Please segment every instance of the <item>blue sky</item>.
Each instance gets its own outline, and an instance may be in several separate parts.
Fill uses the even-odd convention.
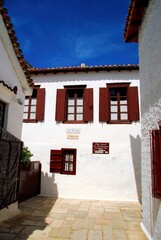
[[[125,43],[123,39],[124,28],[130,0],[79,0],[26,0],[5,0],[5,6],[8,10],[8,14],[11,18],[19,42],[25,58],[33,67],[50,67],[73,66],[77,66],[83,63],[89,66],[91,65],[138,64],[138,45],[134,43],[134,44]]]

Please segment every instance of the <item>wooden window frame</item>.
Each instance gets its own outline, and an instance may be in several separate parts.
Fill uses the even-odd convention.
[[[76,175],[76,164],[77,150],[72,148],[63,148],[60,150],[51,150],[50,153],[50,172],[58,173],[62,174],[71,175]],[[73,153],[73,161],[65,161],[65,158],[64,160],[65,153],[68,153],[68,155],[70,151],[71,152]],[[73,171],[65,171],[65,162],[68,163],[73,163]]]
[[[130,86],[130,85],[129,81],[128,83],[124,82],[125,83],[108,83],[106,87],[100,88],[99,89],[99,121],[101,122],[105,122],[109,124],[130,124],[133,122],[138,122],[140,119],[139,104],[138,87],[136,86]],[[110,94],[109,89],[111,88],[115,88],[127,87],[128,93],[127,91],[127,95],[128,119],[127,121],[123,120],[117,121],[119,120],[112,120],[111,122],[110,115]]]
[[[30,119],[31,109],[31,104],[33,99],[36,99],[31,96],[29,96],[28,99],[28,106],[27,104],[28,108],[28,111],[26,112],[27,116],[27,118],[22,120],[24,121],[22,122],[34,122],[32,123],[37,122],[36,117],[36,110],[35,113],[35,119]]]
[[[156,129],[158,130],[151,130],[150,133],[150,137],[151,155],[151,171],[152,189],[152,196],[155,198],[161,199],[161,130],[159,129],[160,130]]]
[[[62,167],[62,172],[60,173],[64,174],[71,175],[76,175],[76,149],[66,148],[62,148],[62,162],[63,166]],[[65,161],[64,157],[65,153],[69,152],[67,153],[72,152],[74,157],[73,156],[73,161],[69,161]],[[63,167],[65,163],[65,162],[69,163],[73,163],[73,171],[65,171],[64,167]]]
[[[73,86],[64,86],[64,89],[57,89],[56,108],[55,120],[58,122],[61,122],[67,124],[84,124],[89,122],[93,122],[93,89],[91,88],[86,88],[86,85],[77,85]],[[76,116],[74,120],[67,120],[68,108],[68,103],[67,99],[68,99],[67,95],[69,91],[77,91],[82,90],[83,92],[83,120],[76,120]],[[75,105],[74,105],[75,107],[77,106]]]
[[[85,121],[81,120],[76,120],[77,116],[77,109],[78,105],[77,102],[79,91],[81,91],[82,89],[81,98],[83,102],[84,88],[69,88],[67,89],[66,102],[66,107],[65,105],[66,111],[65,109],[66,113],[66,119],[65,123],[85,123],[83,122]],[[73,93],[74,97],[74,106],[73,104],[74,110],[74,120],[68,120],[68,116],[69,114],[68,110],[69,104],[68,105],[69,96],[72,91],[74,94]],[[83,111],[82,113],[82,119],[83,119]],[[82,106],[83,108],[83,103]]]
[[[26,112],[27,114],[27,119],[23,119],[23,122],[28,123],[35,123],[39,121],[44,121],[45,104],[45,88],[40,88],[40,85],[38,85],[34,87],[33,91],[36,91],[36,97],[33,97],[33,93],[32,96],[28,96],[28,102],[29,100],[27,107],[28,105],[28,111]],[[30,118],[32,102],[33,99],[36,99],[36,103],[35,108],[36,108],[35,113],[35,118],[33,119]]]
[[[115,88],[125,88],[127,89],[127,114],[128,116],[129,110],[128,103],[129,99],[128,98],[129,98],[128,94],[128,90],[130,83],[118,83],[120,84],[115,83],[113,84],[107,84],[107,90],[109,93],[109,110],[108,108],[110,118],[109,121],[110,124],[131,124],[131,121],[129,121],[129,117],[127,120],[116,119],[118,120],[111,120],[111,112],[110,105],[111,107],[110,102],[111,97],[110,94],[110,89]],[[120,108],[119,96],[117,97],[118,104],[118,108],[117,115],[119,119],[120,117],[120,113],[121,115]]]

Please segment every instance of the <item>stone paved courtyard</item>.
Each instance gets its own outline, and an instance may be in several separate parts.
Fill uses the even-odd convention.
[[[65,240],[69,239],[74,240],[147,240],[140,227],[141,217],[141,206],[139,203],[123,202],[100,201],[65,199],[60,198],[56,199],[47,197],[35,197],[19,205],[21,213],[15,217],[7,221],[0,224],[0,240],[16,240],[20,239],[27,240],[25,239],[34,240]]]

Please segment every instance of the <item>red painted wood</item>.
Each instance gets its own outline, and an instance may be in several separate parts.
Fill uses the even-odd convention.
[[[69,154],[67,153],[72,154],[73,154],[73,163],[72,161],[73,165],[73,171],[72,172],[70,171],[65,171],[63,168],[62,171],[63,174],[76,175],[76,160],[77,150],[75,149],[63,148],[62,151],[62,155]],[[66,162],[65,160],[64,163]]]
[[[84,89],[83,102],[83,120],[86,121],[93,121],[93,90],[92,88],[88,89],[86,88]]]
[[[108,122],[110,119],[110,114],[109,110],[110,112],[109,101],[109,93],[108,88],[100,88],[99,91],[99,121],[102,122]]]
[[[57,89],[56,107],[56,111],[55,120],[58,121],[63,121],[67,120],[65,118],[66,113],[65,115],[66,103],[66,89]]]
[[[151,133],[151,148],[152,158],[151,165],[152,175],[152,194],[153,196],[161,199],[161,130],[152,130]]]
[[[50,172],[52,172],[61,173],[62,171],[62,150],[51,150],[50,157]]]
[[[139,107],[138,92],[138,88],[136,87],[129,87],[128,90],[128,115],[129,121],[139,121]]]
[[[38,121],[42,121],[44,120],[45,104],[45,88],[39,88],[37,91],[37,100],[36,115],[36,120]]]

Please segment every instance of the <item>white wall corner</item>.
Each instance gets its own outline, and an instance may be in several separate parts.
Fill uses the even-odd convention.
[[[150,235],[146,229],[143,223],[142,221],[140,225],[141,225],[141,228],[145,234],[148,240],[152,240],[151,236]]]

